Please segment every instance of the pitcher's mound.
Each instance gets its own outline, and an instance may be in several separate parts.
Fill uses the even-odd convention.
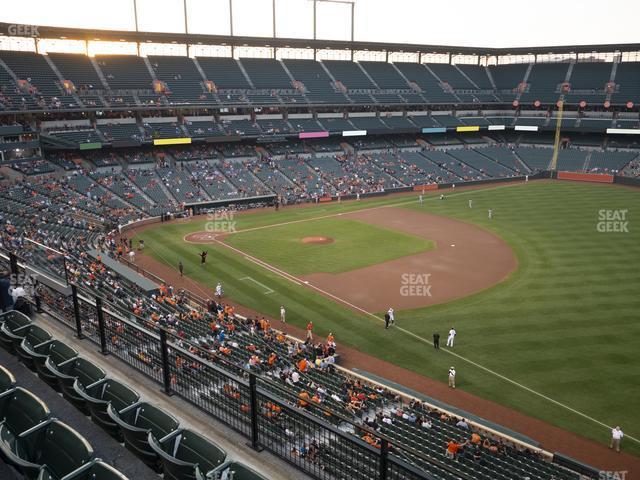
[[[210,232],[202,231],[200,232],[195,232],[188,234],[183,237],[184,241],[188,243],[203,244],[210,244],[216,242],[216,232]]]
[[[321,236],[308,236],[310,237],[306,237],[302,238],[301,242],[305,244],[329,244],[334,242],[334,239],[329,237]]]

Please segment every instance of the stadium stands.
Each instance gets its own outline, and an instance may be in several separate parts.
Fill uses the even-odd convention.
[[[173,57],[151,56],[148,59],[153,69],[158,80],[165,82],[169,91],[164,93],[168,99],[169,103],[210,103],[215,102],[214,98],[204,91],[203,80],[192,59],[187,57],[171,56]]]
[[[532,104],[537,100],[545,104],[555,104],[559,98],[560,94],[560,86],[566,77],[569,64],[534,64],[528,78],[527,82],[529,86],[527,92],[522,94],[520,101],[524,103]]]
[[[143,58],[129,55],[121,55],[119,56],[96,56],[95,60],[99,67],[102,71],[109,86],[112,90],[152,90],[152,79]]]
[[[348,103],[344,93],[336,90],[332,85],[332,80],[319,62],[311,60],[292,60],[284,60],[284,63],[295,79],[303,84],[306,89],[305,96],[313,103],[341,104]]]

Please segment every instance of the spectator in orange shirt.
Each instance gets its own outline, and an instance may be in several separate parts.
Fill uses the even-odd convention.
[[[446,450],[446,454],[447,458],[454,459],[460,447],[460,445],[454,441],[450,440],[447,445]]]
[[[306,339],[310,341],[314,340],[313,339],[312,330],[313,332],[313,322],[311,321],[309,321],[306,327],[307,334],[306,335]]]
[[[306,372],[308,367],[308,363],[306,359],[307,358],[302,358],[298,363],[298,370],[302,373]]]
[[[298,406],[304,408],[308,407],[310,398],[308,393],[306,391],[302,391],[298,396],[299,398],[298,402]]]

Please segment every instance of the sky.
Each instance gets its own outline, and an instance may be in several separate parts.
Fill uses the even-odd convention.
[[[640,43],[640,31],[637,27],[637,20],[640,16],[640,0],[537,0],[533,2],[506,0],[355,0],[354,40],[402,43],[497,47]],[[135,30],[133,0],[30,0],[28,9],[14,0],[0,0],[0,22],[118,30]],[[189,33],[230,35],[229,0],[186,0]],[[184,32],[183,0],[137,0],[140,31]],[[276,0],[276,35],[285,38],[313,38],[313,0]],[[231,0],[234,19],[233,34],[272,37],[272,0]],[[351,37],[351,5],[318,1],[317,38],[347,40]]]

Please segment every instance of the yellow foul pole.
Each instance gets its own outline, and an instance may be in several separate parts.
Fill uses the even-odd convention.
[[[557,104],[558,107],[557,120],[555,131],[555,136],[553,152],[551,166],[551,178],[553,178],[554,172],[558,171],[557,170],[557,163],[560,140],[561,129],[563,113],[563,101],[559,100]]]

